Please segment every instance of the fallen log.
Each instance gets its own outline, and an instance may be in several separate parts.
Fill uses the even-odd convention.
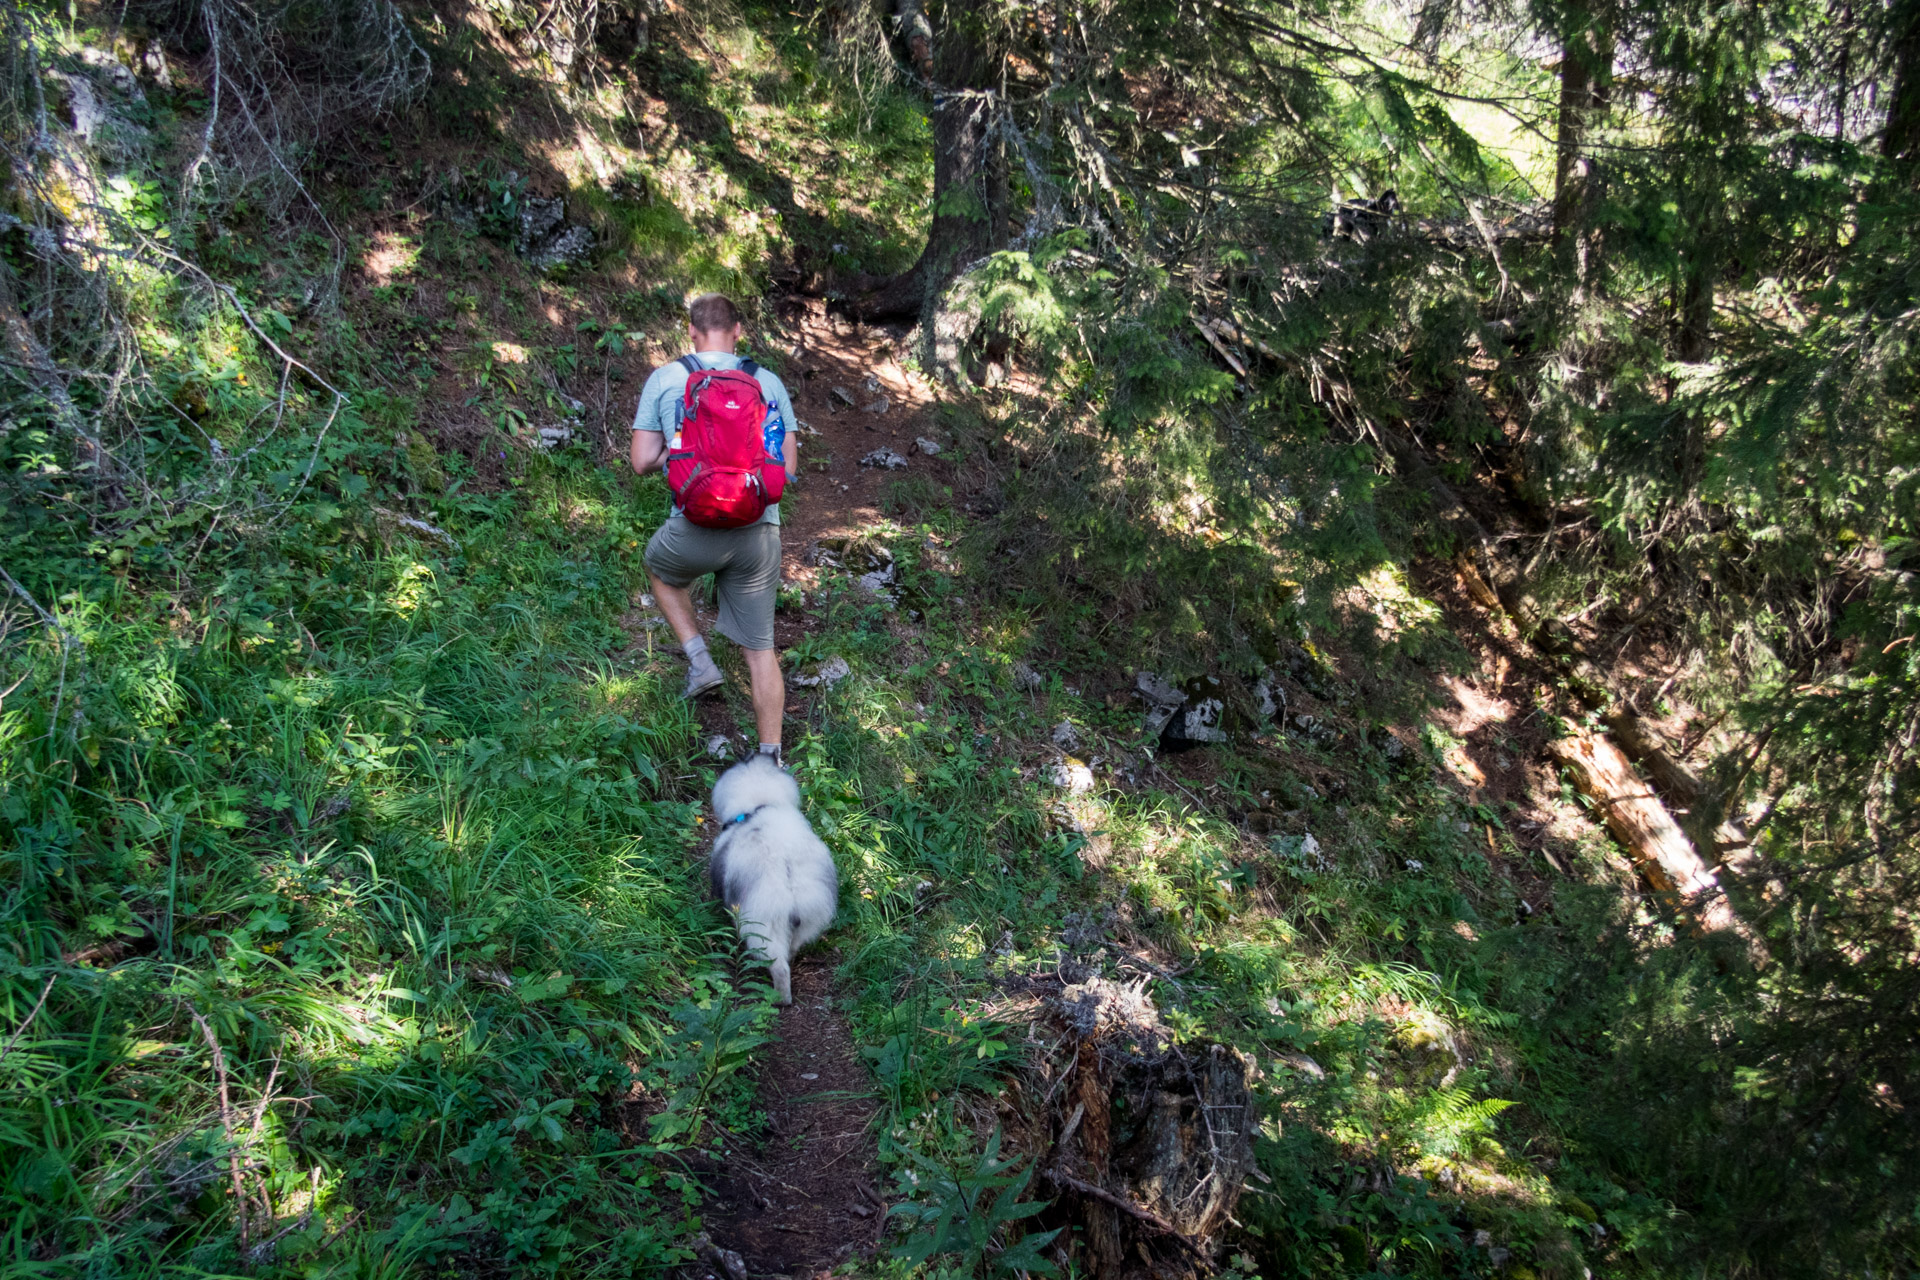
[[[1609,830],[1629,853],[1656,891],[1696,919],[1704,933],[1731,929],[1752,943],[1750,932],[1734,913],[1714,871],[1703,860],[1673,817],[1617,746],[1606,735],[1584,732],[1550,743],[1549,752],[1567,767],[1576,788],[1595,802]]]
[[[1527,570],[1494,539],[1410,441],[1389,430],[1382,439],[1391,455],[1435,500],[1438,523],[1454,532],[1459,548],[1454,563],[1467,594],[1480,608],[1504,612],[1514,623],[1521,642],[1559,667],[1576,697],[1600,715],[1633,757],[1644,762],[1660,787],[1683,811],[1696,809],[1707,796],[1701,779],[1668,751],[1663,738],[1645,722],[1564,625],[1546,616],[1530,592]],[[1724,892],[1658,794],[1637,778],[1627,758],[1601,734],[1583,739],[1634,782],[1591,794],[1608,815],[1608,824],[1643,867],[1662,867],[1657,849],[1673,854],[1684,885],[1694,866],[1711,881],[1714,892],[1699,900],[1712,918],[1701,922],[1710,931],[1738,923]],[[1210,317],[1193,321],[1216,350],[1222,338],[1249,343],[1272,360],[1287,364],[1276,351],[1238,331],[1229,321]],[[1751,841],[1739,824],[1723,821],[1701,838],[1717,852],[1745,848]],[[1629,811],[1637,837],[1621,833]],[[1631,810],[1620,811],[1615,796],[1632,798]],[[1758,948],[1743,924],[1740,933]]]

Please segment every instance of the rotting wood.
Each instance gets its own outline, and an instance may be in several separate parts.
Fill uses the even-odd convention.
[[[1644,869],[1662,866],[1651,846],[1637,842],[1619,828],[1626,819],[1615,798],[1631,798],[1631,811],[1647,832],[1661,832],[1659,847],[1673,849],[1683,871],[1695,866],[1712,881],[1713,893],[1704,896],[1679,894],[1680,905],[1693,912],[1707,931],[1736,927],[1757,963],[1766,960],[1766,949],[1734,911],[1726,893],[1695,847],[1696,836],[1717,852],[1745,847],[1751,840],[1740,824],[1722,821],[1712,829],[1689,835],[1657,792],[1635,773],[1627,757],[1644,762],[1658,789],[1684,809],[1698,811],[1708,796],[1702,781],[1667,750],[1664,738],[1643,720],[1562,623],[1546,618],[1528,590],[1526,570],[1504,551],[1410,442],[1387,432],[1386,440],[1397,462],[1429,490],[1438,504],[1442,520],[1456,531],[1462,548],[1453,561],[1468,595],[1483,608],[1504,611],[1516,626],[1521,642],[1562,667],[1575,694],[1598,714],[1619,741],[1619,747],[1599,732],[1580,736],[1600,759],[1618,758],[1617,777],[1631,778],[1633,783],[1590,795],[1601,804],[1609,827]],[[1586,767],[1575,767],[1576,786]]]
[[[933,31],[921,0],[897,0],[895,10],[899,31],[908,48],[914,66],[924,80],[931,83],[934,75],[933,56]]]
[[[1631,854],[1655,889],[1692,914],[1705,931],[1733,930],[1751,942],[1751,934],[1734,913],[1714,871],[1708,867],[1673,817],[1615,744],[1603,734],[1583,732],[1549,744],[1550,753],[1568,767],[1576,787],[1598,805],[1609,830]]]
[[[1105,1189],[1050,1168],[1042,1174],[1047,1179],[1084,1196],[1097,1200],[1130,1215],[1145,1224],[1158,1234],[1170,1237],[1182,1245],[1210,1272],[1215,1268],[1203,1247],[1157,1214]]]

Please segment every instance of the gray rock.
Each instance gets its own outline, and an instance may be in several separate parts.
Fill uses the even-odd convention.
[[[874,415],[884,415],[891,409],[890,397],[881,396],[860,407],[863,413]]]
[[[1061,761],[1050,766],[1047,771],[1048,780],[1055,786],[1061,788],[1074,795],[1086,794],[1094,789],[1095,780],[1090,768],[1083,762],[1073,757],[1067,757]]]
[[[860,466],[867,468],[877,468],[891,470],[904,469],[908,464],[907,459],[891,449],[881,448],[871,452],[860,459]]]
[[[142,68],[153,81],[162,88],[172,88],[172,83],[169,65],[163,51],[158,44],[151,44],[142,57]]]
[[[707,739],[705,746],[709,756],[718,759],[727,759],[731,753],[731,746],[729,738],[725,735],[713,735]]]
[[[1136,679],[1136,689],[1151,706],[1174,708],[1184,705],[1187,695],[1176,686],[1152,672],[1143,670],[1138,673]]]
[[[1051,738],[1055,746],[1063,750],[1070,750],[1078,745],[1078,735],[1075,726],[1069,721],[1063,721],[1054,727],[1051,733]]]
[[[542,247],[528,255],[528,261],[538,269],[544,272],[585,260],[594,249],[595,239],[591,229],[578,225],[570,225]]]
[[[1024,662],[1015,662],[1012,667],[1012,675],[1017,686],[1032,692],[1037,692],[1043,688],[1045,683],[1045,678]]]
[[[937,442],[927,437],[922,436],[915,439],[915,448],[922,454],[929,457],[937,456],[943,451],[943,447]]]
[[[1186,694],[1175,685],[1152,672],[1143,670],[1136,674],[1136,689],[1148,706],[1143,727],[1148,735],[1157,737],[1165,728],[1167,724],[1186,702]]]
[[[1316,1061],[1307,1055],[1295,1053],[1284,1053],[1277,1056],[1279,1061],[1289,1067],[1317,1080],[1325,1078],[1326,1072]]]
[[[745,1262],[739,1253],[715,1245],[707,1234],[701,1234],[691,1243],[696,1254],[710,1262],[729,1280],[748,1280],[749,1274]]]
[[[133,71],[120,62],[107,51],[90,46],[81,48],[77,55],[79,61],[97,74],[95,78],[117,92],[137,100],[144,100],[144,94]]]
[[[587,227],[567,222],[565,201],[555,198],[528,196],[522,201],[515,251],[538,270],[548,271],[583,260],[592,252],[595,240],[593,232]],[[517,175],[509,174],[510,181]]]
[[[856,402],[853,392],[842,386],[835,386],[831,389],[830,399],[842,403],[848,407],[852,407]]]
[[[883,567],[860,576],[857,580],[860,586],[871,593],[879,594],[895,582],[896,566],[889,562]]]
[[[844,658],[836,655],[828,658],[819,663],[813,673],[808,675],[794,674],[791,682],[797,686],[806,687],[824,686],[830,688],[836,685],[850,674],[850,665]]]
[[[1253,690],[1256,706],[1260,715],[1268,720],[1285,717],[1286,694],[1273,670],[1269,667],[1256,683]]]
[[[863,384],[865,390],[871,393],[876,393],[882,390],[882,384],[879,378],[876,374],[870,372],[866,377]]]
[[[1180,717],[1180,722],[1176,727],[1176,736],[1197,743],[1219,743],[1227,740],[1227,734],[1219,727],[1225,710],[1224,704],[1220,699],[1207,698],[1176,712]]]
[[[68,103],[74,133],[83,140],[90,140],[109,116],[108,110],[88,78],[80,75],[54,71],[48,73],[48,77],[64,85],[68,95]]]

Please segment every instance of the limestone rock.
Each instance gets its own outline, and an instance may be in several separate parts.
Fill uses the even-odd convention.
[[[835,655],[821,661],[811,674],[804,675],[796,673],[790,680],[794,685],[802,687],[822,686],[830,688],[836,685],[850,674],[850,664],[842,657]]]
[[[1070,756],[1048,767],[1047,774],[1050,783],[1074,795],[1082,795],[1092,791],[1095,785],[1095,780],[1090,768],[1079,759]]]

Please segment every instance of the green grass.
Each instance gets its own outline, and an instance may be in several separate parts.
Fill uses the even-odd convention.
[[[974,1157],[979,1095],[1003,1095],[1028,1051],[1026,1022],[1004,1020],[1001,978],[1051,969],[1064,954],[1119,978],[1165,973],[1149,989],[1180,1041],[1222,1040],[1246,1050],[1259,1066],[1260,1160],[1269,1184],[1254,1187],[1240,1214],[1253,1233],[1245,1243],[1265,1276],[1323,1276],[1344,1254],[1426,1274],[1476,1274],[1475,1229],[1558,1269],[1579,1264],[1565,1192],[1517,1151],[1557,1140],[1540,1116],[1508,1109],[1548,1051],[1526,1021],[1549,1003],[1560,946],[1522,923],[1513,889],[1481,853],[1482,823],[1431,775],[1435,757],[1396,761],[1365,741],[1326,746],[1276,730],[1272,748],[1227,749],[1204,807],[1158,774],[1133,787],[1108,774],[1092,796],[1070,801],[1044,779],[1050,728],[1070,720],[1082,736],[1078,754],[1146,772],[1134,713],[1071,691],[1100,674],[1084,652],[1033,652],[1031,616],[978,582],[935,568],[933,525],[881,531],[901,567],[902,601],[891,609],[838,579],[815,599],[818,631],[808,651],[846,655],[854,667],[794,755],[815,821],[834,848],[848,883],[838,937],[859,1040],[868,1043],[887,1110],[881,1156],[904,1176],[932,1158],[960,1176]],[[1267,790],[1301,807],[1296,832],[1262,841],[1217,816]],[[1051,678],[1038,694],[1013,680],[1018,659],[1047,664]],[[1341,774],[1344,793],[1321,797],[1301,781]],[[1323,1078],[1289,1064],[1309,1054]],[[1304,832],[1316,832],[1320,853],[1302,850]]]
[[[633,585],[631,545],[660,505],[582,467],[536,463],[524,487],[449,516],[459,554],[369,536],[290,565],[272,553],[239,555],[204,597],[148,595],[101,574],[64,592],[57,616],[79,645],[66,670],[62,724],[30,712],[8,716],[0,804],[6,829],[9,1044],[4,1127],[13,1266],[124,1274],[239,1265],[228,1161],[242,1159],[255,1244],[274,1234],[276,1262],[340,1254],[344,1239],[411,1260],[477,1255],[567,1274],[621,1273],[674,1259],[692,1188],[622,1126],[617,1104],[639,1080],[661,1084],[673,1005],[726,997],[727,932],[699,895],[695,821],[703,779],[686,768],[693,730],[682,705],[610,625]],[[10,669],[43,694],[58,678],[58,650],[45,632],[10,645]]]
[[[695,17],[743,69],[720,76],[662,49],[627,70],[691,118],[678,173],[636,168],[626,194],[573,191],[610,245],[600,261],[560,282],[533,280],[453,219],[429,216],[405,270],[332,313],[298,314],[298,282],[328,269],[331,244],[237,209],[198,246],[208,268],[289,318],[284,336],[353,397],[321,442],[327,399],[295,382],[288,430],[262,434],[280,370],[235,318],[152,281],[132,292],[152,381],[128,405],[150,497],[99,494],[44,427],[44,407],[8,383],[0,560],[58,625],[8,598],[0,639],[0,1179],[9,1275],[658,1275],[690,1259],[701,1191],[684,1158],[751,1136],[760,1122],[747,1078],[768,1030],[765,998],[701,887],[702,803],[714,769],[675,690],[677,668],[620,628],[664,495],[569,453],[543,458],[508,437],[614,367],[632,331],[672,344],[688,286],[758,293],[777,250],[874,273],[911,262],[931,180],[924,106],[892,83],[854,85],[780,14],[710,6]],[[1391,490],[1369,449],[1329,444],[1316,410],[1279,384],[1241,402],[1209,358],[1183,355],[1188,313],[1162,290],[1049,274],[1050,246],[998,262],[982,281],[1066,409],[1052,418],[957,391],[942,412],[959,476],[991,476],[999,515],[963,517],[954,488],[912,474],[887,482],[878,529],[902,575],[893,606],[830,574],[791,662],[843,654],[854,670],[788,741],[809,813],[841,867],[840,988],[883,1106],[878,1146],[908,1220],[954,1212],[983,1234],[918,1237],[932,1275],[1045,1269],[1020,1247],[1025,1157],[987,1134],[1039,1052],[1005,982],[1070,960],[1147,986],[1180,1043],[1228,1042],[1255,1062],[1259,1168],[1230,1241],[1240,1275],[1493,1274],[1479,1231],[1513,1256],[1506,1274],[1661,1273],[1693,1240],[1677,1205],[1716,1137],[1711,1089],[1691,1127],[1645,1105],[1673,1077],[1730,1071],[1741,982],[1637,905],[1595,844],[1539,914],[1485,850],[1503,816],[1435,778],[1444,738],[1395,756],[1379,730],[1417,721],[1461,652],[1405,573],[1424,513]],[[1153,769],[1135,703],[1111,694],[1138,668],[1242,676],[1287,660],[1340,731],[1258,722],[1191,774]],[[486,174],[518,167],[509,101],[538,94],[460,26],[437,51],[478,70],[430,95],[427,140],[484,142]],[[1069,722],[1101,785],[1075,800],[1049,785],[1050,734]],[[370,243],[361,190],[325,191],[357,260]],[[1396,627],[1337,621],[1327,599],[1363,587]],[[466,438],[434,457],[429,411],[454,409]],[[1262,452],[1237,453],[1209,415],[1225,404]],[[1236,820],[1252,808],[1290,815],[1269,835]],[[444,527],[454,546],[399,525],[396,510]]]

